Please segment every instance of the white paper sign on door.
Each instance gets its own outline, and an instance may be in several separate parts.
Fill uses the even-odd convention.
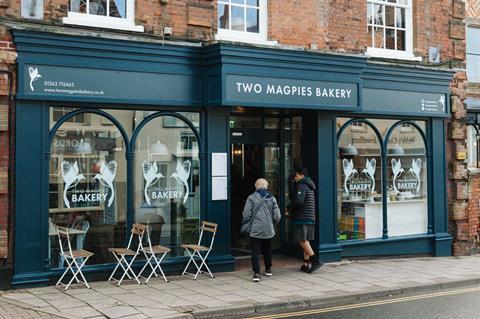
[[[212,153],[212,176],[227,176],[227,153]]]
[[[212,201],[219,200],[227,200],[228,198],[228,190],[227,177],[225,176],[221,176],[219,177],[212,177]]]

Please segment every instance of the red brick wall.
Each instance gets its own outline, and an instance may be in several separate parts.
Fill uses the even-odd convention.
[[[347,0],[269,0],[268,39],[278,41],[280,45],[308,48],[313,44],[320,50],[357,53],[365,51],[367,46],[366,7],[366,0],[353,1]],[[136,23],[144,26],[147,34],[162,36],[164,26],[173,27],[173,38],[208,41],[213,40],[217,25],[216,0],[169,0],[169,4],[163,5],[158,1],[136,0]],[[428,47],[440,45],[442,61],[446,61],[453,58],[462,59],[464,52],[463,39],[464,28],[462,20],[465,13],[464,3],[460,0],[413,0],[414,37],[414,53],[428,58]],[[67,15],[68,0],[44,0],[44,22],[61,24],[62,18]],[[20,17],[20,0],[3,0],[0,4],[0,14],[16,18]]]
[[[12,66],[15,61],[16,55],[12,42],[5,28],[0,28],[0,61],[3,61],[0,64],[0,259],[8,257],[9,247],[8,235],[9,229],[8,225],[9,207],[9,189],[8,185],[9,173],[9,162],[10,158],[9,147],[10,143],[9,120],[9,110],[8,106],[10,87],[10,83],[9,74],[2,74],[1,71],[8,71],[14,74]]]

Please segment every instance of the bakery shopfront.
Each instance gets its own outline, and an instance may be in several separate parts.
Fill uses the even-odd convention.
[[[317,185],[318,218],[316,248],[324,260],[336,260],[349,256],[424,254],[442,256],[451,255],[451,238],[447,231],[445,156],[445,119],[449,112],[449,71],[376,63],[362,56],[334,55],[222,44],[203,46],[197,44],[179,45],[95,37],[13,30],[18,56],[15,143],[15,286],[47,284],[59,276],[65,264],[59,255],[54,225],[63,225],[76,229],[75,245],[95,253],[84,270],[91,277],[104,279],[114,266],[108,247],[125,247],[133,221],[149,224],[153,242],[173,248],[165,262],[165,270],[177,274],[187,260],[180,245],[197,239],[201,219],[219,223],[219,230],[209,264],[217,271],[234,270],[235,257],[249,251],[238,232],[238,219],[245,195],[254,190],[251,180],[266,176],[283,212],[274,246],[279,253],[295,254],[298,250],[290,239],[290,217],[284,209],[288,204],[291,190],[290,174],[295,165],[306,166]]]

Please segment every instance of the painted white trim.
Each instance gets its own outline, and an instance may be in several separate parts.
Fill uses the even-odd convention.
[[[384,49],[374,48],[368,47],[366,53],[367,56],[374,57],[390,59],[408,60],[411,61],[422,61],[422,57],[416,57],[413,53],[405,51],[392,50],[388,49]]]
[[[267,0],[260,0],[259,5],[259,33],[241,31],[226,29],[224,29],[217,27],[217,33],[215,36],[215,40],[222,40],[238,42],[243,42],[255,44],[268,45],[277,45],[277,41],[267,41],[268,33],[268,7]]]
[[[388,49],[369,47],[367,48],[366,55],[373,57],[385,58],[390,59],[395,59],[415,61],[422,61],[422,57],[416,57],[413,53],[413,19],[412,0],[409,0],[408,5],[391,4],[383,2],[376,0],[367,0],[367,5],[372,3],[376,4],[387,5],[395,8],[400,7],[405,9],[405,51],[400,50]],[[372,46],[372,43],[367,44]],[[385,27],[382,28],[385,30]],[[385,43],[385,37],[384,40]]]
[[[76,25],[87,26],[102,28],[107,28],[119,30],[131,31],[140,32],[144,32],[144,27],[140,25],[135,25],[135,0],[127,0],[126,9],[126,18],[110,17],[106,16],[102,16],[91,14],[68,11],[68,16],[63,18],[63,23]]]

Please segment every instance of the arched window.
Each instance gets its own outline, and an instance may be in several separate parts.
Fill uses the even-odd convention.
[[[388,236],[398,236],[427,233],[428,221],[428,206],[427,159],[426,155],[427,149],[422,133],[425,129],[425,122],[411,122],[401,121],[391,128],[388,136],[387,147],[387,168],[388,204],[387,208],[388,216]]]
[[[139,112],[136,116],[139,123],[138,132],[134,140],[134,218],[135,222],[149,224],[151,231],[152,244],[159,244],[173,248],[169,256],[182,256],[185,252],[179,248],[182,243],[189,242],[194,242],[198,235],[200,216],[200,172],[198,131],[199,113],[181,113],[186,116],[182,118],[158,113]],[[195,127],[191,127],[186,123],[187,118]]]
[[[339,128],[337,165],[338,227],[338,240],[356,240],[382,237],[382,199],[381,156],[382,140],[375,128],[370,122],[363,120],[348,121],[348,119],[338,119]]]
[[[52,132],[49,166],[49,258],[51,268],[64,267],[65,263],[58,253],[59,246],[56,234],[56,225],[70,228],[73,236],[72,240],[75,245],[74,249],[85,249],[94,253],[89,263],[104,263],[113,261],[111,254],[107,251],[108,247],[122,247],[125,243],[127,202],[127,170],[125,152],[126,142],[119,129],[111,120],[101,114],[85,112],[76,112],[72,113],[73,109],[59,107],[55,107],[50,109],[52,127],[58,122],[60,126]]]

